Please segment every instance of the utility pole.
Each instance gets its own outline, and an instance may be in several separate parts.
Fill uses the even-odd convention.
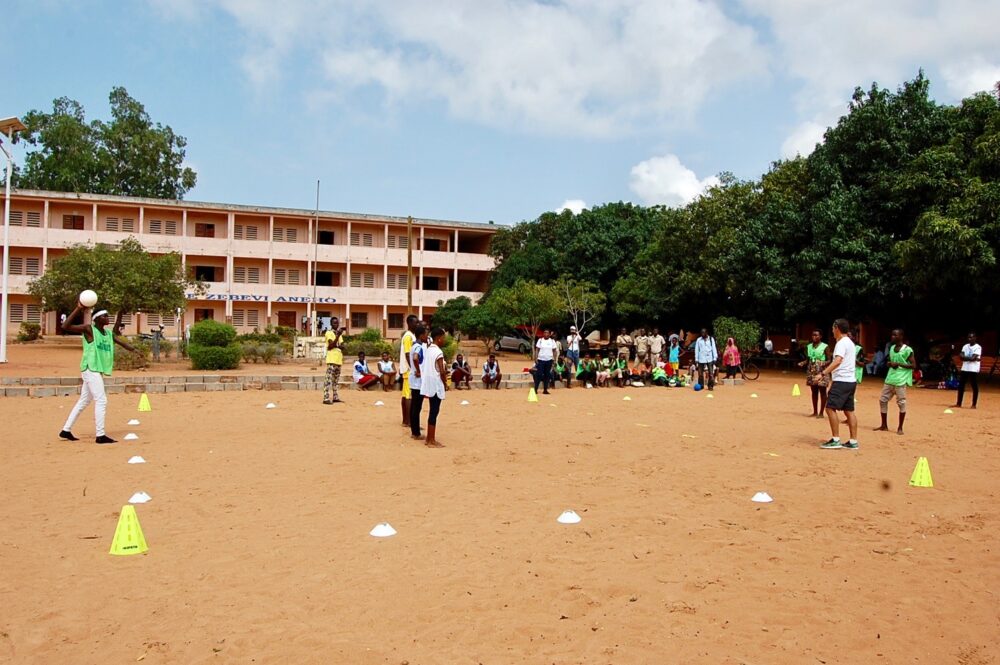
[[[407,315],[412,314],[413,268],[412,262],[413,242],[413,220],[412,216],[408,216],[407,223]]]
[[[317,262],[318,252],[319,220],[318,216],[319,212],[320,180],[318,179],[316,185],[316,203],[314,219],[314,253],[312,271],[312,302],[310,303],[311,321],[311,336],[315,337],[318,333],[318,321],[316,305],[317,291],[317,275],[318,269]]]

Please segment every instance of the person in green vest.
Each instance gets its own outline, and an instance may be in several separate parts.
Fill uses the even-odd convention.
[[[114,345],[117,344],[131,353],[139,353],[136,349],[124,341],[119,334],[121,323],[121,311],[117,317],[113,330],[105,330],[109,323],[109,318],[107,310],[102,309],[92,314],[90,325],[70,323],[86,308],[79,303],[62,326],[64,331],[81,334],[83,351],[80,367],[83,382],[80,397],[64,425],[59,435],[61,439],[72,441],[80,440],[71,433],[72,425],[92,400],[95,406],[96,444],[114,443],[115,440],[107,436],[105,430],[105,420],[107,401],[103,376],[111,376],[114,363]]]
[[[827,389],[829,382],[829,377],[823,370],[829,365],[831,358],[831,351],[828,345],[822,341],[822,333],[817,329],[812,332],[811,339],[806,346],[806,360],[799,363],[800,367],[804,366],[808,369],[806,383],[810,386],[812,399],[813,417],[822,418],[827,403]]]
[[[856,383],[861,385],[864,375],[864,370],[866,363],[863,346],[859,343],[860,337],[860,329],[855,329],[849,335],[850,339],[855,343],[856,360],[855,361]]]
[[[888,431],[888,405],[895,394],[899,413],[897,434],[902,435],[904,422],[906,415],[906,397],[907,387],[913,385],[913,371],[916,367],[914,353],[911,347],[904,343],[904,332],[900,329],[894,329],[891,334],[888,363],[889,368],[880,397],[881,425],[873,431]]]
[[[597,374],[597,363],[594,359],[593,352],[588,352],[586,359],[581,359],[577,366],[576,377],[578,381],[586,386],[593,386],[596,380]]]
[[[659,366],[657,366],[652,369],[651,373],[652,383],[658,386],[668,386],[668,377],[664,368]]]

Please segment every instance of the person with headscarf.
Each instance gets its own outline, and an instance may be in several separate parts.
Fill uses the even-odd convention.
[[[728,337],[725,349],[723,353],[723,362],[726,372],[726,378],[736,378],[737,374],[741,374],[741,358],[739,350],[733,337]]]

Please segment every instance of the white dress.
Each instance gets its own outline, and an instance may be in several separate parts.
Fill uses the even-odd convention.
[[[421,380],[420,393],[426,397],[436,396],[443,400],[445,397],[445,387],[436,365],[438,358],[443,358],[443,354],[440,348],[436,345],[432,343],[426,347],[424,354],[424,359],[421,365]]]

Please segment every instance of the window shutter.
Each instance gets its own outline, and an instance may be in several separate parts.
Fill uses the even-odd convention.
[[[149,228],[148,232],[151,234],[163,234],[163,224],[162,220],[154,219],[149,219]]]
[[[247,277],[247,271],[245,267],[240,266],[234,268],[234,282],[239,283],[246,283]]]
[[[23,226],[23,217],[24,213],[21,211],[17,211],[11,210],[9,219],[10,225],[15,226]]]
[[[41,323],[41,306],[37,304],[28,304],[26,310],[26,320],[30,323]]]
[[[288,274],[288,285],[300,285],[300,270],[296,269],[289,269]]]
[[[280,242],[284,240],[284,229],[281,227],[274,227],[272,237],[272,241]]]
[[[259,310],[255,309],[247,310],[246,325],[253,328],[259,327]]]
[[[25,274],[31,276],[36,276],[40,275],[40,258],[34,257],[36,258],[27,258],[25,261]]]
[[[356,272],[351,272],[350,285],[353,288],[361,288],[361,274]]]
[[[387,244],[388,248],[396,248],[397,244],[396,243],[396,238],[398,238],[394,235],[390,234],[387,238]]]
[[[9,258],[9,266],[10,274],[15,275],[24,275],[24,257],[13,257],[13,256]]]
[[[274,268],[274,275],[273,279],[275,284],[283,285],[286,284],[286,270],[283,268]]]
[[[245,240],[258,240],[258,227],[254,225],[249,225],[245,227]]]
[[[24,320],[24,305],[21,303],[11,303],[9,307],[9,321],[13,324],[21,324]]]
[[[110,232],[116,232],[120,231],[120,221],[118,217],[108,217],[106,220],[106,230]]]
[[[122,218],[120,230],[127,233],[135,233],[135,218]]]
[[[285,238],[286,242],[294,243],[297,242],[297,230],[293,228],[288,228],[285,232]]]
[[[253,284],[260,284],[260,267],[251,267],[247,269],[247,282]]]
[[[233,309],[233,326],[241,327],[245,325],[245,310],[241,309]]]
[[[387,275],[387,279],[386,288],[392,289],[396,288],[396,275],[391,273]]]
[[[362,234],[363,246],[368,247],[373,247],[373,234],[369,233]]]
[[[146,320],[148,325],[152,327],[159,326],[161,322],[159,314],[151,313],[146,315]]]
[[[41,228],[41,212],[27,212],[27,222],[26,226],[33,228]]]
[[[355,246],[360,246],[360,233],[353,231],[350,234],[350,245]]]
[[[238,240],[242,240],[244,237],[244,226],[237,223],[234,227],[234,239]]]
[[[122,318],[122,324],[125,326],[131,326],[132,324],[132,314],[124,314]]]
[[[364,288],[374,288],[374,273],[364,273]]]

